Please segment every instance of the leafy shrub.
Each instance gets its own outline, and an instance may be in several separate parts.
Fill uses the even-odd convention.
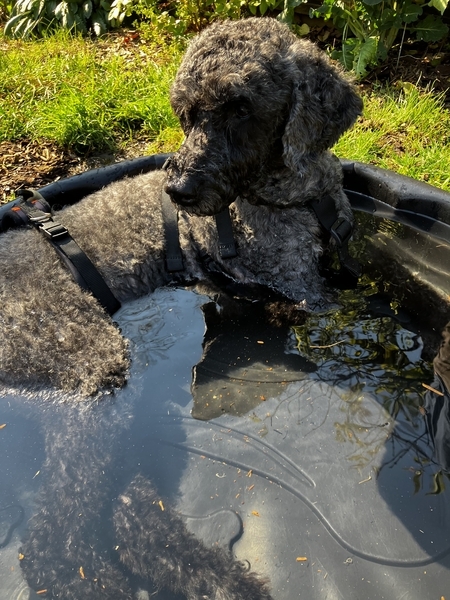
[[[334,52],[333,57],[339,59],[348,70],[353,70],[358,77],[365,76],[368,66],[373,65],[386,58],[388,52],[397,38],[399,32],[403,30],[403,37],[406,31],[414,35],[416,39],[431,42],[439,41],[448,34],[448,29],[440,15],[429,13],[424,16],[424,6],[428,6],[439,11],[442,15],[448,4],[449,0],[433,0],[420,4],[413,0],[325,0],[320,8],[311,10],[309,15],[332,20],[334,24],[343,34],[342,50]]]
[[[252,15],[277,14],[279,19],[290,24],[299,36],[309,32],[307,24],[299,27],[294,24],[295,9],[310,0],[0,0],[0,6],[13,6],[10,17],[5,27],[5,35],[25,38],[31,34],[39,35],[50,29],[61,28],[85,34],[90,30],[99,36],[112,28],[119,27],[125,19],[134,16],[142,35],[159,43],[166,37],[184,40],[184,35],[199,31],[214,19],[236,19]],[[342,34],[342,48],[333,52],[332,57],[339,59],[348,70],[353,70],[358,77],[365,76],[369,67],[385,59],[389,50],[401,34],[402,43],[406,33],[426,42],[436,42],[448,34],[448,28],[442,20],[442,16],[450,0],[322,0],[323,4],[318,8],[310,9],[310,16],[330,20]]]
[[[202,0],[195,1],[191,0],[170,0],[163,4],[158,0],[140,0],[135,9],[136,13],[139,17],[149,21],[151,26],[161,33],[179,36],[192,32],[198,32],[214,19],[237,19],[248,16],[263,16],[270,11],[278,11],[280,20],[291,23],[293,22],[295,8],[301,4],[306,3],[307,0]]]
[[[105,33],[108,29],[120,26],[126,16],[131,14],[137,0],[17,0],[13,7],[10,17],[6,24],[4,32],[6,36],[25,38],[32,34],[39,35],[47,31],[58,27],[85,34],[90,30],[99,35]]]
[[[134,15],[140,20],[148,21],[151,27],[164,35],[181,36],[187,33],[199,31],[214,19],[236,19],[251,15],[264,15],[269,11],[281,11],[280,19],[289,23],[293,21],[295,8],[308,0],[170,0],[162,2],[161,0],[16,0],[5,28],[5,36],[26,38],[31,34],[40,35],[46,31],[60,27],[84,34],[91,30],[98,36],[110,29],[119,27],[126,17]]]

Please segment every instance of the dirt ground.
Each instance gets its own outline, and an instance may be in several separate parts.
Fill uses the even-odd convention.
[[[117,162],[141,156],[145,154],[146,141],[136,142],[130,145],[124,150],[115,154],[101,154],[82,157],[49,141],[39,142],[22,139],[17,141],[6,141],[0,142],[0,204],[12,199],[16,190],[22,188],[30,188],[37,189],[61,179],[96,168]]]

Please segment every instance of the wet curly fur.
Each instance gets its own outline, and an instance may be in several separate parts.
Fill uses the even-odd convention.
[[[171,102],[187,138],[164,172],[153,172],[115,183],[60,213],[60,220],[99,269],[111,290],[122,303],[166,284],[207,279],[198,259],[205,251],[236,282],[268,285],[305,308],[316,309],[328,301],[318,269],[325,243],[316,217],[307,202],[331,194],[339,215],[351,219],[351,209],[342,189],[340,165],[328,150],[361,113],[362,104],[352,85],[311,42],[297,39],[287,27],[272,19],[252,19],[214,24],[191,42],[171,90]],[[100,417],[101,405],[94,411],[66,405],[61,408],[60,433],[48,431],[55,424],[45,424],[49,477],[24,546],[23,571],[32,588],[46,587],[51,598],[132,598],[124,567],[188,598],[241,599],[270,599],[266,585],[223,551],[207,549],[188,533],[179,517],[171,511],[161,514],[153,504],[156,492],[140,475],[133,480],[114,508],[114,538],[120,547],[116,556],[98,546],[95,527],[109,488],[105,482],[114,435]],[[125,382],[128,366],[127,342],[93,297],[77,287],[49,244],[36,231],[13,231],[0,236],[0,338],[2,342],[0,361],[0,383],[3,389],[52,387],[77,393],[79,399]],[[165,267],[163,223],[160,200],[163,186],[179,208],[180,239],[186,268],[182,276],[168,273]],[[229,205],[239,255],[232,259],[221,259],[213,215]],[[96,457],[85,457],[92,444],[83,443],[82,427],[96,444]],[[81,564],[88,571],[82,579],[77,570]]]
[[[137,576],[152,584],[156,589],[168,590],[189,600],[270,600],[271,596],[266,582],[248,570],[248,566],[234,559],[231,553],[218,547],[209,548],[188,531],[181,517],[165,501],[161,510],[161,497],[149,480],[138,473],[117,497],[118,473],[112,468],[120,457],[121,438],[130,416],[130,407],[100,405],[85,409],[80,405],[60,405],[52,412],[51,427],[46,433],[46,461],[43,468],[45,479],[38,501],[38,510],[30,520],[27,534],[20,549],[22,570],[30,587],[36,591],[47,590],[45,597],[68,600],[132,600],[136,584],[129,575]],[[99,418],[106,408],[107,418]]]

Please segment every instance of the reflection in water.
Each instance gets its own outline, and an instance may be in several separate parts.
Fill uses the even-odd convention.
[[[383,446],[389,449],[382,463],[376,466],[377,475],[383,470],[397,463],[400,458],[413,451],[418,462],[429,461],[429,451],[420,411],[423,392],[422,383],[431,379],[430,365],[422,359],[423,344],[420,336],[405,327],[410,326],[408,315],[384,297],[377,294],[375,289],[371,284],[343,292],[340,297],[342,309],[321,315],[312,316],[304,326],[294,328],[299,352],[315,362],[318,367],[316,377],[342,390],[341,418],[335,425],[337,440],[350,445],[353,449],[349,457],[355,467],[362,468],[372,464]],[[386,422],[371,422],[364,399],[368,395],[374,397],[382,406],[387,416]],[[366,434],[371,430],[372,436]]]
[[[223,509],[208,515],[191,515],[189,531],[180,515],[161,494],[161,489],[178,489],[179,479],[185,465],[185,456],[176,460],[160,446],[161,411],[167,416],[172,401],[179,407],[191,398],[184,388],[189,380],[192,363],[198,356],[203,323],[199,307],[204,299],[187,291],[158,290],[152,299],[144,298],[124,307],[115,316],[132,342],[133,365],[129,385],[108,397],[84,403],[64,403],[57,392],[46,392],[29,400],[11,395],[0,403],[2,413],[11,405],[40,425],[45,443],[45,462],[39,461],[35,476],[42,485],[32,507],[26,501],[27,517],[32,515],[20,546],[8,559],[11,569],[2,569],[0,598],[7,600],[25,600],[26,589],[17,577],[21,569],[29,586],[40,596],[62,599],[134,600],[137,595],[164,599],[209,597],[271,599],[265,584],[250,571],[247,563],[237,562],[229,551],[220,548],[219,544],[228,546],[242,534],[242,521]],[[20,520],[21,513],[4,510],[3,544],[8,545]],[[205,522],[209,524],[208,546],[191,531],[201,532]],[[171,442],[182,443],[183,434],[178,427],[171,427]],[[8,430],[15,426],[8,420]]]
[[[444,223],[406,213],[398,221],[375,217],[369,214],[358,213],[359,231],[355,238],[355,253],[365,257],[366,272],[370,277],[371,285],[389,294],[391,307],[405,327],[419,333],[415,340],[402,340],[399,349],[404,346],[404,352],[394,350],[394,357],[401,369],[397,373],[383,364],[383,383],[377,391],[381,399],[387,390],[388,395],[383,402],[391,415],[397,417],[400,410],[417,432],[417,439],[410,442],[415,450],[416,469],[412,469],[415,492],[425,489],[431,494],[441,493],[445,487],[445,480],[442,471],[435,468],[436,461],[445,472],[449,466],[448,429],[447,393],[440,397],[439,392],[448,388],[449,359],[448,354],[448,324],[443,333],[444,340],[434,362],[435,380],[432,386],[437,389],[439,393],[428,392],[425,396],[425,407],[421,407],[424,390],[414,385],[414,378],[423,386],[433,378],[424,362],[415,364],[410,359],[411,351],[406,352],[408,343],[414,347],[418,338],[423,342],[422,357],[432,360],[438,333],[448,319],[450,294],[450,258],[449,227]],[[419,411],[428,413],[426,419],[428,426],[424,433],[416,420],[417,398],[419,398]],[[413,318],[413,323],[406,323],[402,318],[400,306],[406,308]],[[394,435],[403,440],[404,432],[398,425]],[[384,382],[384,373],[393,373],[394,380]],[[434,457],[430,455],[430,437],[435,449]],[[395,379],[400,387],[395,391]]]
[[[429,222],[423,231],[412,226],[363,213],[357,213],[358,226],[352,244],[352,253],[358,257],[364,265],[364,271],[377,286],[380,292],[386,293],[413,316],[415,327],[421,328],[422,337],[427,338],[431,330],[438,333],[448,320],[450,292],[450,227],[438,222]]]
[[[267,308],[259,302],[236,301],[227,301],[222,307],[212,302],[205,304],[202,308],[205,318],[206,330],[203,342],[203,353],[201,359],[194,368],[192,385],[193,403],[192,416],[198,419],[207,420],[226,414],[245,415],[268,398],[277,396],[285,389],[289,382],[301,380],[316,369],[315,365],[298,354],[285,352],[289,327],[280,313],[285,307],[291,322],[295,322],[294,317],[303,322],[305,317],[303,311],[294,316],[288,305],[274,304]]]
[[[446,479],[450,479],[450,322],[442,332],[443,339],[437,354],[433,362],[435,378],[425,395],[425,402],[424,407],[428,429],[435,449],[435,460],[443,470],[435,475],[435,493],[442,492],[445,488],[444,473]]]

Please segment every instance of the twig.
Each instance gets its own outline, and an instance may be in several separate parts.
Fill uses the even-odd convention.
[[[421,385],[428,390],[431,391],[436,394],[440,396],[444,396],[444,393],[424,383],[421,384]]]
[[[347,342],[349,340],[343,340],[327,345],[311,345],[310,348],[313,349],[323,349],[330,348],[337,345]]]

